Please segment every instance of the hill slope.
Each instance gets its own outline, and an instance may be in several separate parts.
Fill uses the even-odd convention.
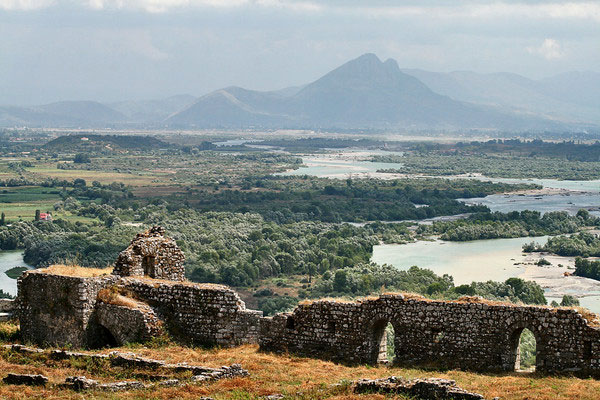
[[[166,122],[172,125],[190,125],[206,127],[232,127],[255,126],[280,127],[284,126],[303,127],[386,128],[390,127],[459,129],[465,128],[524,129],[554,126],[554,122],[522,115],[511,114],[480,106],[460,102],[436,93],[416,78],[402,72],[394,60],[381,61],[373,54],[366,54],[341,66],[315,81],[295,91],[263,92],[253,91],[235,87],[218,90],[203,97],[186,109],[169,117]]]
[[[600,74],[591,72],[587,73],[568,73],[541,80],[532,80],[516,74],[503,73],[483,74],[467,71],[457,71],[449,73],[439,73],[413,69],[404,72],[419,79],[434,91],[461,101],[483,104],[497,107],[508,112],[515,110],[554,119],[571,122],[587,122],[600,123],[600,95],[598,91],[600,87]]]
[[[0,126],[21,125],[25,125],[35,127],[51,126],[56,127],[65,126],[69,127],[80,126],[106,126],[124,121],[126,118],[123,114],[103,104],[93,101],[63,101],[45,105],[30,107],[0,107]]]
[[[50,152],[54,150],[64,152],[114,152],[136,150],[150,150],[155,149],[168,148],[173,146],[154,137],[148,136],[114,135],[100,135],[78,134],[72,135],[61,136],[41,146]]]
[[[125,101],[107,104],[108,106],[121,113],[127,117],[128,122],[139,123],[149,123],[160,122],[172,114],[181,110],[194,102],[197,98],[190,95],[177,95],[162,99],[131,101]]]

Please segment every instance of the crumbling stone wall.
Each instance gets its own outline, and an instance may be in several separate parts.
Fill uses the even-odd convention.
[[[518,345],[521,332],[526,328],[534,333],[537,344],[536,370],[550,372],[575,372],[600,376],[600,327],[591,324],[576,310],[488,303],[475,299],[451,302],[389,294],[354,302],[318,301],[299,305],[292,313],[279,314],[271,318],[263,318],[260,311],[248,310],[237,294],[226,286],[183,282],[183,254],[172,239],[165,238],[163,228],[155,227],[133,239],[129,247],[119,255],[114,275],[88,278],[57,275],[42,271],[26,271],[18,281],[17,309],[23,339],[42,345],[89,347],[145,340],[166,331],[178,341],[194,344],[229,346],[258,342],[263,350],[284,351],[354,363],[376,363],[385,351],[385,326],[391,322],[395,332],[395,362],[409,364],[430,364],[484,371],[512,371],[518,362]],[[104,288],[118,289],[113,293],[126,293],[130,301],[111,302],[110,298],[99,301],[98,292]]]
[[[139,298],[151,305],[165,322],[167,329],[172,336],[181,341],[195,344],[229,346],[258,342],[258,332],[262,311],[247,310],[244,303],[235,292],[226,286],[209,284],[197,284],[147,280],[131,278],[124,278],[121,283]]]
[[[407,364],[431,364],[484,371],[512,371],[515,367],[519,338],[523,329],[528,328],[535,336],[537,344],[537,370],[549,372],[571,371],[600,375],[600,329],[592,326],[575,310],[543,307],[490,304],[482,302],[447,302],[405,297],[401,295],[383,295],[378,298],[352,302],[319,301],[299,306],[291,313],[286,313],[262,320],[259,338],[261,349],[273,351],[288,351],[304,355],[355,363],[376,363],[385,326],[390,322],[395,329],[395,362]]]
[[[114,267],[113,274],[121,276],[147,276],[152,278],[179,281],[185,280],[185,273],[184,266],[185,256],[173,239],[164,236],[164,228],[155,226],[143,233],[138,234],[127,248],[120,253]]]
[[[257,343],[259,322],[262,317],[262,311],[246,310],[243,302],[235,292],[225,286],[174,282],[135,278],[121,278],[114,276],[84,278],[57,275],[35,270],[26,273],[19,279],[18,312],[23,339],[41,345],[84,347],[96,347],[108,345],[120,345],[126,342],[143,341],[166,331],[177,340],[186,343],[229,346],[247,343]],[[116,304],[108,304],[98,300],[98,291],[115,286],[121,287],[135,295],[135,305],[130,307]]]
[[[99,336],[101,332],[94,316],[98,292],[118,280],[115,276],[94,277],[88,278],[49,274],[35,270],[31,270],[23,274],[18,281],[17,313],[19,318],[21,333],[24,339],[44,346],[48,345],[59,346],[70,345],[77,347],[102,345],[103,338]]]
[[[105,303],[101,301],[96,306],[96,315],[99,325],[107,329],[114,341],[114,345],[121,346],[127,343],[140,342],[144,342],[163,333],[163,325],[151,308],[146,305],[141,305],[137,307],[129,307],[121,305]]]

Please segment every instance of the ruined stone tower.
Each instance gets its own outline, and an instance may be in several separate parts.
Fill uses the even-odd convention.
[[[146,276],[157,279],[163,279],[177,281],[182,281],[185,279],[184,274],[184,265],[185,256],[173,239],[164,236],[165,228],[155,226],[143,233],[138,234],[132,241],[130,245],[123,251],[119,255],[114,268],[113,274],[121,276]]]

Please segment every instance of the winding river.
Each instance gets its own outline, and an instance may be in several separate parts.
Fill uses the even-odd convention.
[[[473,281],[503,281],[513,276],[535,281],[543,287],[548,301],[555,300],[559,302],[565,293],[578,296],[581,305],[600,314],[600,281],[574,276],[565,276],[565,272],[572,273],[574,259],[549,255],[542,256],[553,263],[551,267],[540,267],[534,264],[542,255],[536,254],[522,254],[522,245],[532,241],[545,242],[546,237],[528,238],[482,240],[467,242],[424,241],[401,245],[379,245],[374,247],[372,262],[392,265],[400,269],[407,269],[413,265],[430,269],[439,275],[448,274],[454,277],[455,284],[467,284]],[[512,211],[533,210],[543,213],[551,211],[567,211],[572,214],[583,208],[600,217],[600,180],[590,181],[566,181],[551,179],[523,179],[493,178],[477,175],[444,177],[450,179],[462,178],[496,182],[537,184],[551,190],[547,193],[505,194],[492,195],[481,198],[463,199],[466,203],[487,205],[492,211],[508,212]],[[343,179],[353,176],[366,176],[390,179],[407,176],[400,174],[388,174],[375,172],[380,169],[398,168],[398,163],[374,163],[367,160],[370,151],[303,156],[304,167],[280,175],[307,175]],[[383,150],[375,154],[387,154]]]

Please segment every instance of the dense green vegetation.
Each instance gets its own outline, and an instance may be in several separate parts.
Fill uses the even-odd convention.
[[[101,267],[111,264],[136,233],[152,225],[162,225],[186,253],[186,274],[192,281],[223,283],[241,289],[257,307],[270,314],[292,307],[301,299],[329,296],[357,297],[384,291],[414,292],[433,298],[455,299],[464,296],[480,296],[490,299],[545,304],[543,292],[537,284],[511,279],[504,282],[483,282],[455,286],[452,278],[414,267],[406,271],[370,263],[373,246],[382,243],[404,243],[436,234],[447,240],[468,240],[573,233],[586,226],[598,226],[598,220],[582,212],[573,217],[561,212],[542,215],[536,212],[492,213],[484,206],[468,206],[457,200],[535,187],[531,185],[512,185],[468,180],[432,178],[383,180],[371,179],[336,180],[302,176],[277,176],[272,174],[300,166],[301,158],[290,154],[270,152],[248,146],[217,146],[210,138],[176,134],[165,141],[137,136],[99,136],[84,134],[54,140],[46,145],[33,142],[16,143],[10,135],[4,138],[11,148],[2,150],[8,157],[0,159],[0,211],[7,212],[5,223],[0,225],[0,249],[24,249],[26,262],[39,268],[56,262]],[[519,156],[541,163],[537,155],[525,154],[525,147],[538,146],[545,160],[555,156],[547,145],[488,143],[458,145],[460,156],[472,151],[477,158],[496,157],[519,161]],[[338,139],[312,138],[276,140],[270,138],[260,144],[296,151],[322,151],[326,148],[381,147],[385,144],[371,139]],[[409,150],[409,157],[455,157],[450,149],[428,145],[391,143],[388,149]],[[463,220],[416,226],[411,220],[466,213],[472,214]],[[53,212],[54,222],[33,221],[36,210]],[[376,222],[357,227],[342,222],[405,221],[391,224]],[[590,152],[585,157],[572,162],[595,163]]]
[[[462,154],[506,154],[511,156],[526,157],[547,157],[573,161],[600,161],[600,141],[591,144],[581,143],[577,143],[573,140],[565,141],[545,141],[538,139],[531,140],[507,139],[494,139],[487,141],[478,141],[451,143],[431,142],[425,142],[414,144],[410,144],[408,149],[422,153],[431,152]]]
[[[580,304],[579,300],[575,297],[571,295],[563,295],[563,296],[560,303],[557,302],[553,300],[550,304],[554,307],[560,307],[558,306],[567,307],[580,306]]]
[[[84,152],[87,156],[90,152],[97,153],[111,153],[117,151],[125,151],[132,150],[143,151],[155,149],[164,149],[174,146],[151,136],[113,135],[81,134],[73,134],[59,137],[46,143],[43,147],[45,151],[72,152]]]
[[[477,205],[469,206],[455,199],[478,197],[507,190],[510,185],[467,180],[424,179],[416,180],[408,179],[385,181],[375,179],[353,180],[341,180],[304,177],[282,177],[246,181],[240,190],[223,190],[216,192],[205,189],[191,189],[187,194],[178,194],[167,199],[171,205],[184,204],[201,211],[213,211],[258,212],[267,219],[281,223],[304,220],[310,220],[327,222],[423,219],[443,215],[452,215],[462,213],[488,211],[486,207]]]
[[[399,271],[393,267],[369,264],[373,246],[385,237],[389,240],[400,241],[410,240],[410,233],[405,225],[371,224],[364,227],[316,222],[298,222],[282,224],[266,221],[260,215],[216,212],[201,213],[191,210],[168,211],[166,205],[150,205],[136,210],[147,224],[163,225],[187,255],[186,272],[193,281],[223,283],[237,287],[256,288],[259,307],[267,312],[273,312],[288,308],[302,298],[320,297],[330,295],[359,296],[383,290],[410,291],[437,298],[456,298],[463,295],[479,295],[487,298],[508,300],[539,304],[545,302],[541,289],[536,292],[529,282],[524,286],[511,281],[503,283],[488,282],[455,287],[450,276],[438,277],[430,271],[413,268],[408,271]],[[53,222],[38,221],[16,223],[9,227],[0,227],[0,248],[25,248],[25,261],[35,266],[74,262],[84,266],[104,266],[113,263],[118,254],[141,227],[105,223],[85,224],[57,220]],[[291,288],[288,295],[260,292],[260,285],[272,278],[281,279],[282,286]],[[107,220],[114,210],[109,205],[99,206],[81,206],[82,212],[96,212]]]
[[[573,180],[585,180],[600,179],[600,141],[593,144],[577,144],[573,142],[546,142],[539,140],[530,141],[508,140],[492,140],[487,142],[475,142],[447,144],[439,143],[422,143],[410,145],[409,150],[403,156],[373,156],[372,161],[401,163],[397,169],[380,171],[415,174],[438,175],[457,175],[478,173],[490,177],[517,178],[547,178]]]
[[[403,156],[377,156],[372,158],[374,162],[394,162],[401,163],[397,168],[378,171],[383,172],[410,174],[422,174],[435,176],[454,175],[465,175],[477,173],[488,177],[509,178],[530,178],[576,180],[589,180],[600,179],[600,161],[572,161],[566,160],[559,162],[554,158],[544,157],[517,157],[503,154],[497,155],[484,155],[426,154],[408,153]]]
[[[435,275],[432,271],[414,266],[405,271],[401,271],[393,266],[371,264],[339,269],[332,274],[325,272],[323,278],[311,290],[312,297],[320,297],[332,294],[339,295],[365,295],[382,290],[418,293],[432,298],[455,299],[464,296],[480,296],[494,300],[507,300],[529,304],[546,304],[543,290],[539,285],[516,278],[510,278],[503,283],[490,281],[486,282],[474,282],[468,285],[455,286],[452,277],[448,275],[440,276]]]
[[[588,260],[577,256],[575,263],[575,275],[589,278],[597,280],[600,280],[600,261],[596,261]]]
[[[17,279],[22,275],[24,271],[28,270],[28,268],[24,267],[14,267],[10,269],[6,271],[5,270],[5,274],[12,279]]]
[[[548,238],[547,242],[543,246],[534,242],[523,245],[523,251],[528,252],[548,252],[563,256],[600,257],[600,239],[597,235],[585,232],[581,232],[571,236],[560,236]]]
[[[576,216],[571,216],[566,212],[548,212],[542,216],[540,212],[534,211],[517,211],[506,213],[495,212],[491,213],[477,213],[466,218],[454,221],[436,222],[429,226],[425,225],[420,226],[418,232],[422,234],[439,234],[443,240],[456,241],[463,241],[484,239],[507,238],[548,235],[553,235],[576,232],[583,226],[600,225],[600,219],[580,213]]]

